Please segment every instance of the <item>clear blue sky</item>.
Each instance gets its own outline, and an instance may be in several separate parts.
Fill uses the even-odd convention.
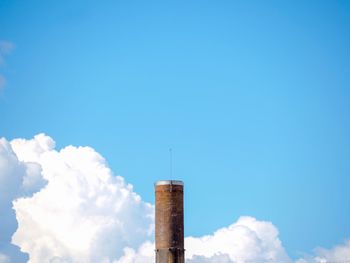
[[[262,220],[271,220],[279,229],[283,243],[290,255],[295,256],[302,251],[309,252],[316,246],[332,246],[350,237],[350,190],[350,1],[344,1],[68,1],[0,1],[0,39],[13,42],[16,47],[0,68],[0,72],[8,81],[0,96],[0,135],[10,139],[17,137],[29,138],[42,131],[55,139],[59,148],[69,144],[92,146],[106,158],[113,170],[134,185],[135,190],[145,200],[153,203],[153,181],[169,177],[169,147],[173,148],[174,178],[184,180],[186,187],[186,235],[203,235],[234,222],[241,215],[250,215]]]

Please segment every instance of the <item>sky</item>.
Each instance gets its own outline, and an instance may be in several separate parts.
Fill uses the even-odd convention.
[[[0,137],[6,138],[6,149],[13,148],[19,162],[37,162],[39,166],[45,167],[45,161],[21,157],[21,150],[15,149],[11,141],[17,138],[32,140],[38,134],[44,133],[54,140],[57,152],[69,145],[90,147],[104,158],[114,177],[119,174],[143,200],[145,206],[154,204],[154,182],[163,179],[179,179],[185,182],[185,236],[199,237],[211,234],[232,224],[251,217],[258,222],[272,222],[287,254],[294,260],[313,252],[316,247],[331,248],[350,239],[349,184],[350,180],[350,3],[346,1],[92,1],[14,1],[2,0],[0,4]],[[169,148],[172,148],[173,169],[170,173]],[[20,211],[6,206],[11,213]],[[50,183],[51,179],[44,174],[43,178]],[[49,152],[55,149],[50,146],[44,151]]]

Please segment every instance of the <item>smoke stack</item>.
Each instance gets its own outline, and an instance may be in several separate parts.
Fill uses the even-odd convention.
[[[183,189],[184,185],[182,181],[170,180],[166,180],[164,181],[159,181],[155,183],[155,199],[156,208],[155,213],[156,227],[155,231],[156,251],[156,263],[184,263],[184,220],[183,197]]]

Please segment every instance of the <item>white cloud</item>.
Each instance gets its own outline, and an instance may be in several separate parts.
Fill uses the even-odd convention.
[[[124,179],[119,176],[114,176],[102,156],[89,147],[77,147],[69,146],[59,151],[54,150],[55,144],[49,136],[39,135],[32,140],[18,139],[10,142],[20,161],[36,163],[41,166],[43,177],[49,182],[42,190],[29,198],[20,198],[13,202],[18,222],[18,228],[12,239],[14,244],[20,246],[22,250],[28,253],[30,258],[29,263],[50,262],[111,262],[123,255],[123,248],[128,247],[139,247],[145,240],[153,238],[153,206],[142,201],[140,197],[134,192],[131,185],[125,183]]]
[[[155,261],[155,251],[154,253],[155,244],[148,241],[147,241],[139,247],[136,252],[133,248],[129,247],[124,248],[124,254],[120,259],[113,262],[114,263],[154,263]]]
[[[19,197],[28,196],[37,191],[46,183],[41,176],[41,169],[36,163],[28,163],[19,161],[10,144],[6,139],[0,137],[0,216],[0,252],[10,255],[14,262],[24,262],[26,256],[20,253],[17,248],[10,243],[12,234],[16,231],[17,225],[15,214],[12,208],[12,200]],[[0,261],[6,262],[10,258],[5,258],[5,256],[1,254]]]
[[[271,222],[259,221],[252,217],[240,217],[238,221],[227,227],[219,229],[212,235],[205,236],[198,238],[190,237],[186,238],[185,243],[187,248],[186,252],[188,259],[196,259],[194,262],[199,262],[197,258],[194,256],[201,256],[207,258],[207,261],[202,262],[217,262],[220,257],[220,262],[291,262],[286,253],[278,237],[278,230]],[[232,261],[227,261],[228,257]],[[208,260],[211,258],[216,260]]]
[[[187,260],[188,263],[231,263],[233,262],[227,254],[221,255],[220,253],[219,255],[215,255],[210,257],[201,256],[195,255],[197,256],[193,256],[191,260]]]
[[[344,243],[333,247],[334,248],[328,249],[319,247],[314,250],[314,255],[310,255],[306,256],[303,258],[296,261],[296,263],[315,263],[336,262],[350,262],[350,240],[346,240]]]
[[[54,141],[51,137],[47,136],[44,134],[39,134],[33,137],[33,139],[29,140],[19,138],[11,141],[11,145],[18,158],[22,161],[40,163],[40,159],[43,154],[50,151],[54,150],[55,146],[55,142]]]
[[[315,251],[318,256],[318,258],[321,258],[322,260],[333,261],[340,261],[345,259],[350,261],[350,240],[348,240],[343,243],[343,244],[333,247],[332,249],[318,248]]]
[[[9,142],[5,139],[0,139],[0,220],[0,263],[26,262],[28,258],[10,243],[12,236],[12,242],[29,255],[29,263],[145,263],[153,263],[155,258],[153,237],[154,233],[154,209],[152,205],[145,202],[134,192],[132,186],[126,183],[122,177],[113,175],[104,158],[90,147],[78,147],[68,146],[61,150],[56,150],[54,141],[43,133],[30,140],[18,139]],[[293,262],[286,253],[279,238],[278,230],[271,222],[260,221],[252,217],[242,217],[229,226],[219,229],[212,234],[200,237],[189,237],[185,239],[186,263],[288,263]],[[312,255],[300,259],[295,263],[312,263],[350,259],[350,240],[331,249],[317,248]]]

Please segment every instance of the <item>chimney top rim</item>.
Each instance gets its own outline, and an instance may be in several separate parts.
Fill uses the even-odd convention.
[[[160,181],[156,181],[154,185],[156,186],[163,185],[179,185],[184,186],[184,183],[182,181],[178,180],[158,180]]]

